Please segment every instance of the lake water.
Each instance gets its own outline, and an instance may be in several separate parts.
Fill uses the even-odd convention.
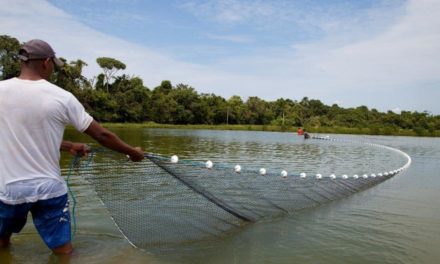
[[[440,138],[431,138],[331,135],[338,138],[382,144],[402,150],[412,157],[412,165],[408,170],[376,186],[343,199],[286,216],[251,224],[227,236],[188,246],[175,245],[163,251],[134,249],[118,231],[90,184],[80,177],[72,179],[72,187],[78,199],[76,216],[78,229],[73,241],[76,250],[74,255],[69,259],[70,263],[292,263],[439,263],[440,259],[440,151]],[[292,133],[156,129],[113,129],[116,133],[130,144],[141,146],[144,150],[169,156],[177,153],[181,159],[211,160],[218,163],[240,164],[244,167],[265,167],[273,171],[300,171],[343,174],[361,173],[366,170],[384,171],[397,168],[407,162],[402,156],[387,150],[350,144],[335,145],[314,141],[306,142]],[[0,263],[56,263],[61,260],[52,255],[40,239],[32,224],[28,223],[22,233],[13,237],[11,249],[0,252]],[[66,139],[94,144],[84,135],[68,130],[65,135]],[[68,166],[71,157],[64,155],[62,160],[63,168]]]

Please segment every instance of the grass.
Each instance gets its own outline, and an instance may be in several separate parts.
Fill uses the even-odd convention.
[[[289,132],[297,133],[296,132],[297,127],[280,126],[272,125],[249,125],[251,124],[229,125],[224,124],[218,125],[202,125],[204,124],[192,125],[188,124],[184,125],[164,124],[160,124],[152,122],[147,122],[145,123],[103,123],[103,126],[110,128],[161,128],[184,129],[195,129],[218,130],[234,130],[257,131],[266,131]],[[313,133],[345,134],[381,135],[406,136],[417,136],[440,137],[440,130],[431,131],[425,130],[418,130],[416,131],[408,129],[398,129],[387,127],[365,127],[361,128],[339,127],[305,127],[306,131]]]
[[[293,127],[289,130],[283,130],[280,126],[268,125],[224,125],[226,124],[218,125],[206,125],[202,124],[194,125],[188,124],[184,125],[166,124],[160,124],[152,122],[145,123],[102,123],[102,125],[108,128],[161,128],[184,129],[195,129],[218,130],[236,130],[259,131],[280,131],[284,132],[291,131],[297,131]]]

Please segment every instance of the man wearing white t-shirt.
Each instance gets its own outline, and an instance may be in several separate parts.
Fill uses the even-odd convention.
[[[19,55],[21,62],[21,72],[19,77],[0,82],[0,247],[8,247],[12,233],[19,233],[26,222],[28,212],[32,213],[34,224],[46,245],[58,254],[70,254],[73,249],[71,244],[70,229],[70,215],[68,207],[67,186],[60,174],[59,160],[60,156],[60,149],[69,151],[73,154],[85,155],[88,151],[86,144],[63,141],[63,134],[66,125],[71,124],[79,131],[88,134],[104,146],[119,152],[127,154],[132,161],[141,161],[144,157],[142,150],[128,145],[111,132],[101,126],[86,112],[84,108],[72,94],[47,81],[53,72],[55,65],[62,66],[63,62],[58,59],[50,45],[41,40],[30,40],[24,44],[20,50]]]

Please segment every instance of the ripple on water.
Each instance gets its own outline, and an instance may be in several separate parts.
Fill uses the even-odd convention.
[[[247,226],[231,236],[223,237],[215,241],[204,241],[195,245],[177,246],[162,254],[148,254],[132,249],[124,239],[95,236],[78,237],[79,249],[84,251],[82,261],[92,260],[98,263],[100,258],[111,262],[118,260],[150,261],[161,263],[224,263],[232,260],[238,263],[378,263],[434,263],[440,256],[437,249],[440,244],[439,203],[432,202],[439,199],[438,160],[440,160],[440,140],[391,137],[374,137],[352,136],[356,140],[365,140],[395,147],[407,152],[415,159],[410,171],[378,186],[345,199],[312,209],[307,209],[289,216]],[[305,141],[289,133],[272,133],[217,131],[144,130],[142,138],[137,141],[137,133],[132,133],[128,139],[135,145],[140,145],[149,151],[170,156],[176,154],[183,158],[196,159],[202,161],[211,160],[215,163],[231,163],[231,171],[235,164],[246,166],[278,171],[282,168],[289,172],[318,171],[324,175],[334,173],[338,175],[355,173],[361,175],[366,172],[377,173],[400,167],[406,162],[404,158],[385,149],[377,149],[373,147],[348,145],[332,142]],[[80,205],[78,210],[83,218],[79,227],[86,226],[91,233],[112,233],[114,228],[111,223],[101,224],[108,216],[98,202]],[[77,187],[82,199],[90,198],[87,183],[78,183]],[[45,252],[43,244],[37,253]]]

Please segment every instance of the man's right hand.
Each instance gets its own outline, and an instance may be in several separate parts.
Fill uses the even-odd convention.
[[[85,131],[85,133],[92,137],[102,145],[108,148],[124,154],[128,155],[130,160],[136,162],[140,161],[144,159],[144,153],[141,148],[137,147],[133,147],[129,145],[123,141],[117,136],[113,133],[107,129],[103,127],[97,122],[93,120],[89,127]]]
[[[140,147],[136,147],[134,148],[133,149],[132,153],[130,153],[129,157],[131,161],[136,162],[142,161],[144,158],[144,153]]]

